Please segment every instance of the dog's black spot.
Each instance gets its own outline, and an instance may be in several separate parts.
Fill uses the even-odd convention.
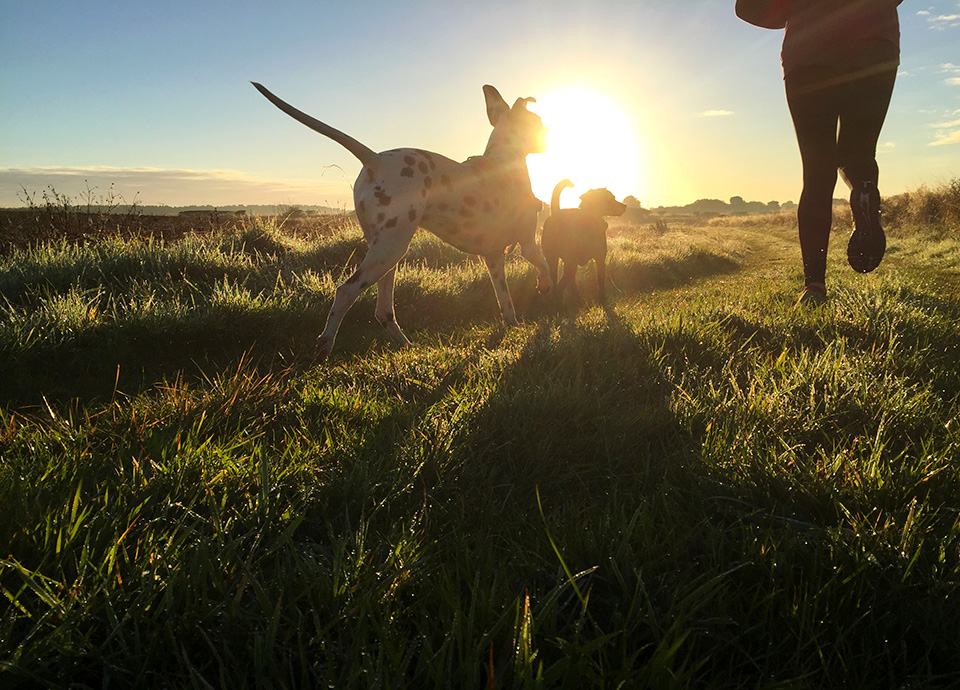
[[[406,167],[401,170],[400,175],[403,177],[413,177],[414,175],[414,170],[410,167]]]
[[[362,200],[357,203],[357,209],[358,214],[362,215],[365,211],[365,204]]]
[[[461,207],[459,211],[459,215],[462,217],[471,217],[475,214],[470,209]]]
[[[418,170],[419,168],[420,172],[426,174],[429,170],[428,164],[422,161],[418,164]]]
[[[412,166],[416,161],[416,157],[409,155],[408,155],[404,157],[404,161],[408,166]]]
[[[417,217],[417,213],[415,209],[411,208],[408,213],[408,217],[410,221],[414,221]]]
[[[368,182],[373,182],[374,180],[374,174],[373,170],[368,168],[367,171],[367,176]]]
[[[428,176],[424,178],[424,188],[429,190],[432,186],[432,177]]]
[[[427,190],[426,189],[422,189],[421,192],[421,196],[422,198],[426,198],[427,194]]]
[[[393,198],[388,195],[379,187],[377,187],[374,192],[374,196],[378,201],[379,205],[386,206],[390,204]]]
[[[441,174],[440,179],[440,184],[444,186],[451,186],[451,180],[448,174]]]
[[[468,206],[474,206],[477,202],[476,198],[471,196],[468,196],[464,197],[464,203]]]
[[[386,220],[385,227],[388,228],[392,228],[396,226],[398,222],[398,217],[394,217],[387,221]]]
[[[377,223],[382,223],[385,219],[385,213],[382,212],[377,214],[376,219]]]

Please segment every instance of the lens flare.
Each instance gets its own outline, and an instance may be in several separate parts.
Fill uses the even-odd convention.
[[[639,150],[630,120],[619,107],[605,97],[591,90],[577,87],[540,97],[529,107],[540,115],[549,131],[547,152],[528,156],[527,161],[534,193],[542,200],[549,202],[553,188],[562,178],[570,179],[575,185],[573,191],[566,191],[561,198],[561,205],[567,207],[578,205],[580,194],[592,188],[606,187],[619,199],[631,195],[642,198]]]

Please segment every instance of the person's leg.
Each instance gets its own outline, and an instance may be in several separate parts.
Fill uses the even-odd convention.
[[[855,226],[848,245],[848,261],[855,270],[865,273],[874,270],[880,263],[885,251],[886,242],[880,221],[880,196],[878,188],[879,169],[876,159],[876,147],[894,87],[896,73],[895,69],[852,81],[845,87],[840,105],[840,125],[838,144],[840,174],[852,192],[850,200]]]
[[[851,190],[865,183],[878,184],[879,170],[876,158],[877,143],[885,120],[895,83],[896,70],[889,70],[847,83],[840,93],[838,148],[840,174]]]
[[[797,70],[787,75],[785,84],[788,104],[795,129],[803,168],[803,188],[798,207],[798,226],[806,285],[824,286],[825,282],[826,261],[832,217],[832,201],[837,178],[839,159],[837,144],[837,128],[839,113],[832,88],[822,86],[829,76],[823,70],[811,68]]]

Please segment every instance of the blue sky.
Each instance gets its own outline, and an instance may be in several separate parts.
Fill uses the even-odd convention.
[[[544,96],[574,86],[589,88],[614,104],[628,119],[637,147],[619,152],[636,160],[640,172],[631,192],[647,206],[688,203],[700,198],[794,201],[799,197],[799,159],[783,93],[778,53],[783,32],[759,30],[737,20],[732,0],[545,2],[488,0],[482,3],[454,0],[298,2],[66,2],[0,0],[0,206],[20,205],[21,187],[39,193],[50,183],[60,192],[76,196],[89,185],[101,194],[112,184],[120,196],[146,204],[322,204],[351,207],[350,186],[361,166],[348,153],[274,109],[248,82],[260,81],[284,99],[379,150],[411,145],[461,159],[482,152],[488,135],[481,85],[493,83],[510,103],[519,96]],[[960,177],[960,0],[907,1],[901,5],[902,67],[880,147],[881,191],[888,195]]]

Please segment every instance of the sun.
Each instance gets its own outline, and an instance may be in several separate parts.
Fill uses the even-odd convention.
[[[605,187],[621,200],[628,195],[641,197],[638,147],[629,119],[615,104],[600,94],[585,88],[574,87],[538,98],[529,108],[539,114],[549,130],[546,153],[527,156],[527,162],[534,193],[544,202],[549,203],[554,186],[564,178],[570,179],[575,187],[561,195],[561,207],[571,207],[579,204],[579,195],[590,189]]]

